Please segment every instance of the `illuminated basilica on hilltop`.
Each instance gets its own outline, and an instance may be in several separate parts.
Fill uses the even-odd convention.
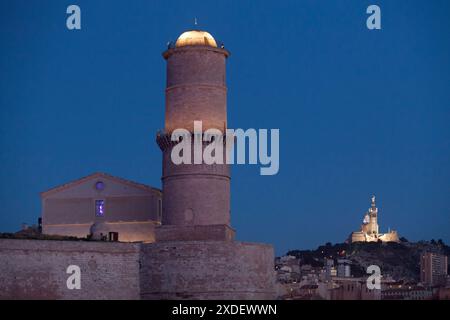
[[[364,216],[363,223],[361,226],[361,230],[359,231],[352,232],[347,241],[347,242],[351,243],[356,242],[376,242],[380,241],[385,242],[399,242],[397,231],[393,230],[389,230],[388,233],[379,233],[379,227],[377,219],[378,217],[378,209],[376,206],[376,199],[373,195],[371,201],[371,206]]]

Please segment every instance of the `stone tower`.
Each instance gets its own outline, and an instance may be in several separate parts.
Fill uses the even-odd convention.
[[[230,175],[229,166],[225,164],[174,164],[171,158],[172,149],[179,143],[193,141],[194,121],[202,121],[203,132],[209,129],[219,130],[223,133],[227,126],[227,115],[225,73],[225,63],[230,53],[222,47],[218,47],[213,37],[207,32],[195,30],[182,33],[174,46],[170,46],[163,54],[167,62],[167,75],[165,129],[157,135],[157,142],[163,154],[163,212],[162,225],[156,228],[155,233],[156,242],[142,245],[140,276],[141,282],[141,298],[146,299],[275,299],[275,286],[274,254],[272,245],[234,241],[234,231],[230,226]],[[184,141],[172,141],[171,134],[175,129],[186,129],[181,137]],[[202,151],[206,145],[201,142],[197,145]]]
[[[226,60],[230,53],[223,48],[218,48],[215,40],[209,33],[202,31],[189,31],[182,34],[173,46],[162,54],[167,62],[166,104],[164,132],[158,134],[157,142],[163,153],[163,172],[162,176],[163,202],[163,228],[158,230],[157,237],[158,241],[171,240],[180,240],[233,239],[234,232],[230,226],[230,172],[228,164],[195,164],[192,156],[192,164],[181,164],[175,165],[171,159],[171,152],[176,142],[171,141],[171,133],[177,129],[187,129],[192,137],[182,137],[191,139],[192,149],[194,151],[194,121],[201,121],[203,132],[209,129],[217,129],[224,133],[227,126]]]
[[[369,218],[368,233],[371,234],[378,236],[379,232],[379,228],[377,220],[378,210],[376,206],[376,200],[375,196],[372,196],[371,201],[371,206],[368,213],[369,214]]]

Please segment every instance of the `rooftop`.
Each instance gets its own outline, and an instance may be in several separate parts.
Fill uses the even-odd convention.
[[[212,35],[205,31],[197,30],[190,30],[192,31],[187,31],[181,34],[177,40],[175,45],[176,47],[191,46],[209,46],[217,48],[217,44],[215,40],[212,36]]]

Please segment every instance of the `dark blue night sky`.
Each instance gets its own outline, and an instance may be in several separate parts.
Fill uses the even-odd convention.
[[[22,222],[34,223],[40,214],[39,192],[98,171],[160,187],[161,154],[155,142],[155,133],[164,125],[165,62],[161,56],[167,42],[193,26],[194,17],[198,18],[200,28],[208,31],[232,52],[228,63],[228,96],[229,126],[233,128],[280,128],[280,173],[274,177],[260,176],[258,166],[234,166],[232,182],[232,222],[239,240],[273,243],[278,255],[293,248],[311,248],[326,242],[342,242],[353,231],[358,229],[373,193],[377,195],[382,232],[392,227],[409,240],[439,238],[450,243],[450,1],[313,0],[277,1],[121,1],[101,0],[43,1],[1,0],[0,6],[0,231],[16,231]],[[71,4],[80,5],[82,12],[82,31],[69,31],[66,27],[66,7]],[[369,31],[366,27],[366,7],[371,4],[380,5],[382,12],[382,31]]]

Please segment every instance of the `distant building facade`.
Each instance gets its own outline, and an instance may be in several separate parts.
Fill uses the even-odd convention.
[[[337,270],[334,265],[334,261],[335,260],[326,258],[324,262],[325,272],[325,276],[326,280],[331,280],[332,277],[336,277],[337,275]]]
[[[415,286],[409,286],[394,288],[389,288],[382,290],[381,295],[382,300],[429,300],[433,299],[433,292],[430,288],[426,288],[421,286]]]
[[[450,300],[450,286],[445,286],[447,287],[442,287],[438,289],[438,299],[441,300]]]
[[[444,255],[428,252],[423,254],[422,254],[420,262],[420,275],[421,283],[428,286],[436,286],[445,285],[447,277],[448,271],[448,257]]]
[[[365,215],[361,226],[361,230],[359,231],[352,232],[348,240],[349,243],[358,242],[376,242],[380,241],[385,242],[399,242],[399,238],[397,232],[391,229],[388,233],[379,233],[378,216],[378,209],[376,206],[376,200],[374,195],[371,201],[371,206],[368,211]]]
[[[278,282],[282,283],[286,283],[297,282],[301,279],[301,272],[299,263],[299,259],[293,256],[288,255],[288,256],[277,257],[275,260],[275,269]]]
[[[334,287],[330,289],[330,299],[333,300],[381,300],[381,290],[373,289],[368,289],[365,278],[335,278],[333,281],[333,285]]]
[[[42,207],[42,234],[72,236],[82,238],[90,236],[99,240],[105,239],[126,242],[154,242],[155,227],[160,225],[162,210],[162,191],[152,187],[102,173],[96,173],[86,177],[57,187],[41,193]]]
[[[337,276],[341,278],[346,278],[351,277],[351,260],[345,259],[338,259]]]

